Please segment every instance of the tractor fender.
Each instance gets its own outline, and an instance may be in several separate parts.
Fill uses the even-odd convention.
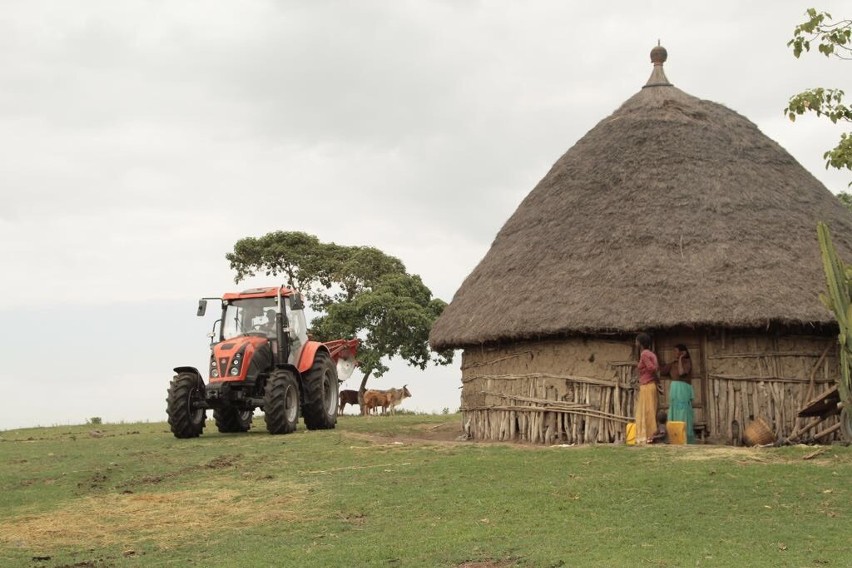
[[[180,366],[173,368],[174,372],[179,374],[182,373],[192,373],[198,375],[201,379],[201,375],[195,367],[187,366]]]
[[[316,354],[319,350],[323,350],[329,352],[327,347],[323,343],[315,341],[308,341],[303,348],[300,357],[298,365],[298,369],[301,375],[302,374],[309,370],[313,364]]]
[[[292,372],[298,384],[299,388],[300,400],[301,405],[301,398],[304,387],[303,382],[303,375],[296,366],[288,363],[284,365],[278,366],[277,365],[277,369],[284,369]]]
[[[292,371],[297,379],[297,380],[301,382],[302,374],[294,365],[288,363],[288,364],[283,365],[278,367]]]

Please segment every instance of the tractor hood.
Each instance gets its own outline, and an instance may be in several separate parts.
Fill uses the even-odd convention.
[[[252,359],[258,350],[270,344],[270,340],[265,337],[250,335],[242,335],[220,342],[212,346],[209,372],[210,376],[209,383],[240,381],[245,380]]]

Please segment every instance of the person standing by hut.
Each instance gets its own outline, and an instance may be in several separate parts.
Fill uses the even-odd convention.
[[[651,337],[646,333],[640,333],[635,340],[640,352],[637,368],[639,376],[639,396],[635,406],[636,420],[636,444],[653,443],[653,437],[657,429],[656,415],[658,403],[657,382],[657,374],[659,367],[657,356],[651,350]]]
[[[694,391],[691,384],[692,366],[689,352],[685,344],[676,344],[675,349],[675,360],[662,366],[661,371],[661,377],[670,377],[668,420],[672,421],[685,422],[687,444],[694,444],[696,440],[694,429],[694,412],[692,404],[694,397]]]

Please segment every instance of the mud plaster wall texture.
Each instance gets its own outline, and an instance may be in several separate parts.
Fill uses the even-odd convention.
[[[577,338],[465,349],[462,360],[462,408],[468,433],[475,439],[516,440],[543,443],[623,442],[625,423],[633,418],[635,377],[633,337],[619,339]],[[671,359],[674,343],[686,343],[693,357],[696,422],[702,436],[716,443],[739,444],[747,424],[760,416],[771,425],[777,437],[785,436],[807,423],[795,415],[804,402],[832,386],[838,371],[836,340],[833,336],[738,334],[724,329],[655,335],[655,349],[662,363]],[[663,381],[666,391],[659,406],[667,408],[668,383]],[[594,412],[578,413],[578,405]],[[829,427],[836,418],[825,421]],[[836,434],[821,441],[830,441]]]
[[[633,399],[631,383],[633,348],[632,339],[616,340],[593,338],[569,338],[563,340],[534,342],[464,350],[462,362],[462,407],[470,434],[476,439],[518,440],[539,443],[569,443],[608,442],[623,440],[625,419],[633,412]],[[625,417],[622,421],[606,419],[600,412]]]
[[[838,346],[836,336],[800,335],[762,335],[716,331],[708,334],[704,359],[706,370],[705,394],[707,402],[704,413],[710,439],[716,442],[737,445],[743,442],[743,433],[751,421],[761,418],[769,424],[777,439],[786,439],[808,425],[813,419],[801,419],[796,416],[805,403],[834,386],[840,371]],[[808,440],[820,431],[838,423],[839,418],[835,416],[825,420],[819,428],[802,433],[801,440]],[[841,433],[835,432],[818,440],[828,442],[839,439]]]

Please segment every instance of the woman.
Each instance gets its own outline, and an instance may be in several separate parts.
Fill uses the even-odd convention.
[[[692,366],[689,352],[686,346],[678,343],[675,347],[675,360],[668,364],[664,365],[661,371],[661,376],[672,378],[669,393],[668,421],[685,422],[687,444],[694,444],[696,440],[694,429],[694,414],[692,403],[694,396],[694,391],[691,384]]]
[[[656,375],[659,369],[657,357],[650,349],[651,345],[651,337],[646,333],[640,333],[635,340],[640,352],[639,360],[637,367],[639,378],[639,398],[635,405],[636,423],[636,444],[653,443],[653,437],[657,429],[656,415],[658,402]]]

